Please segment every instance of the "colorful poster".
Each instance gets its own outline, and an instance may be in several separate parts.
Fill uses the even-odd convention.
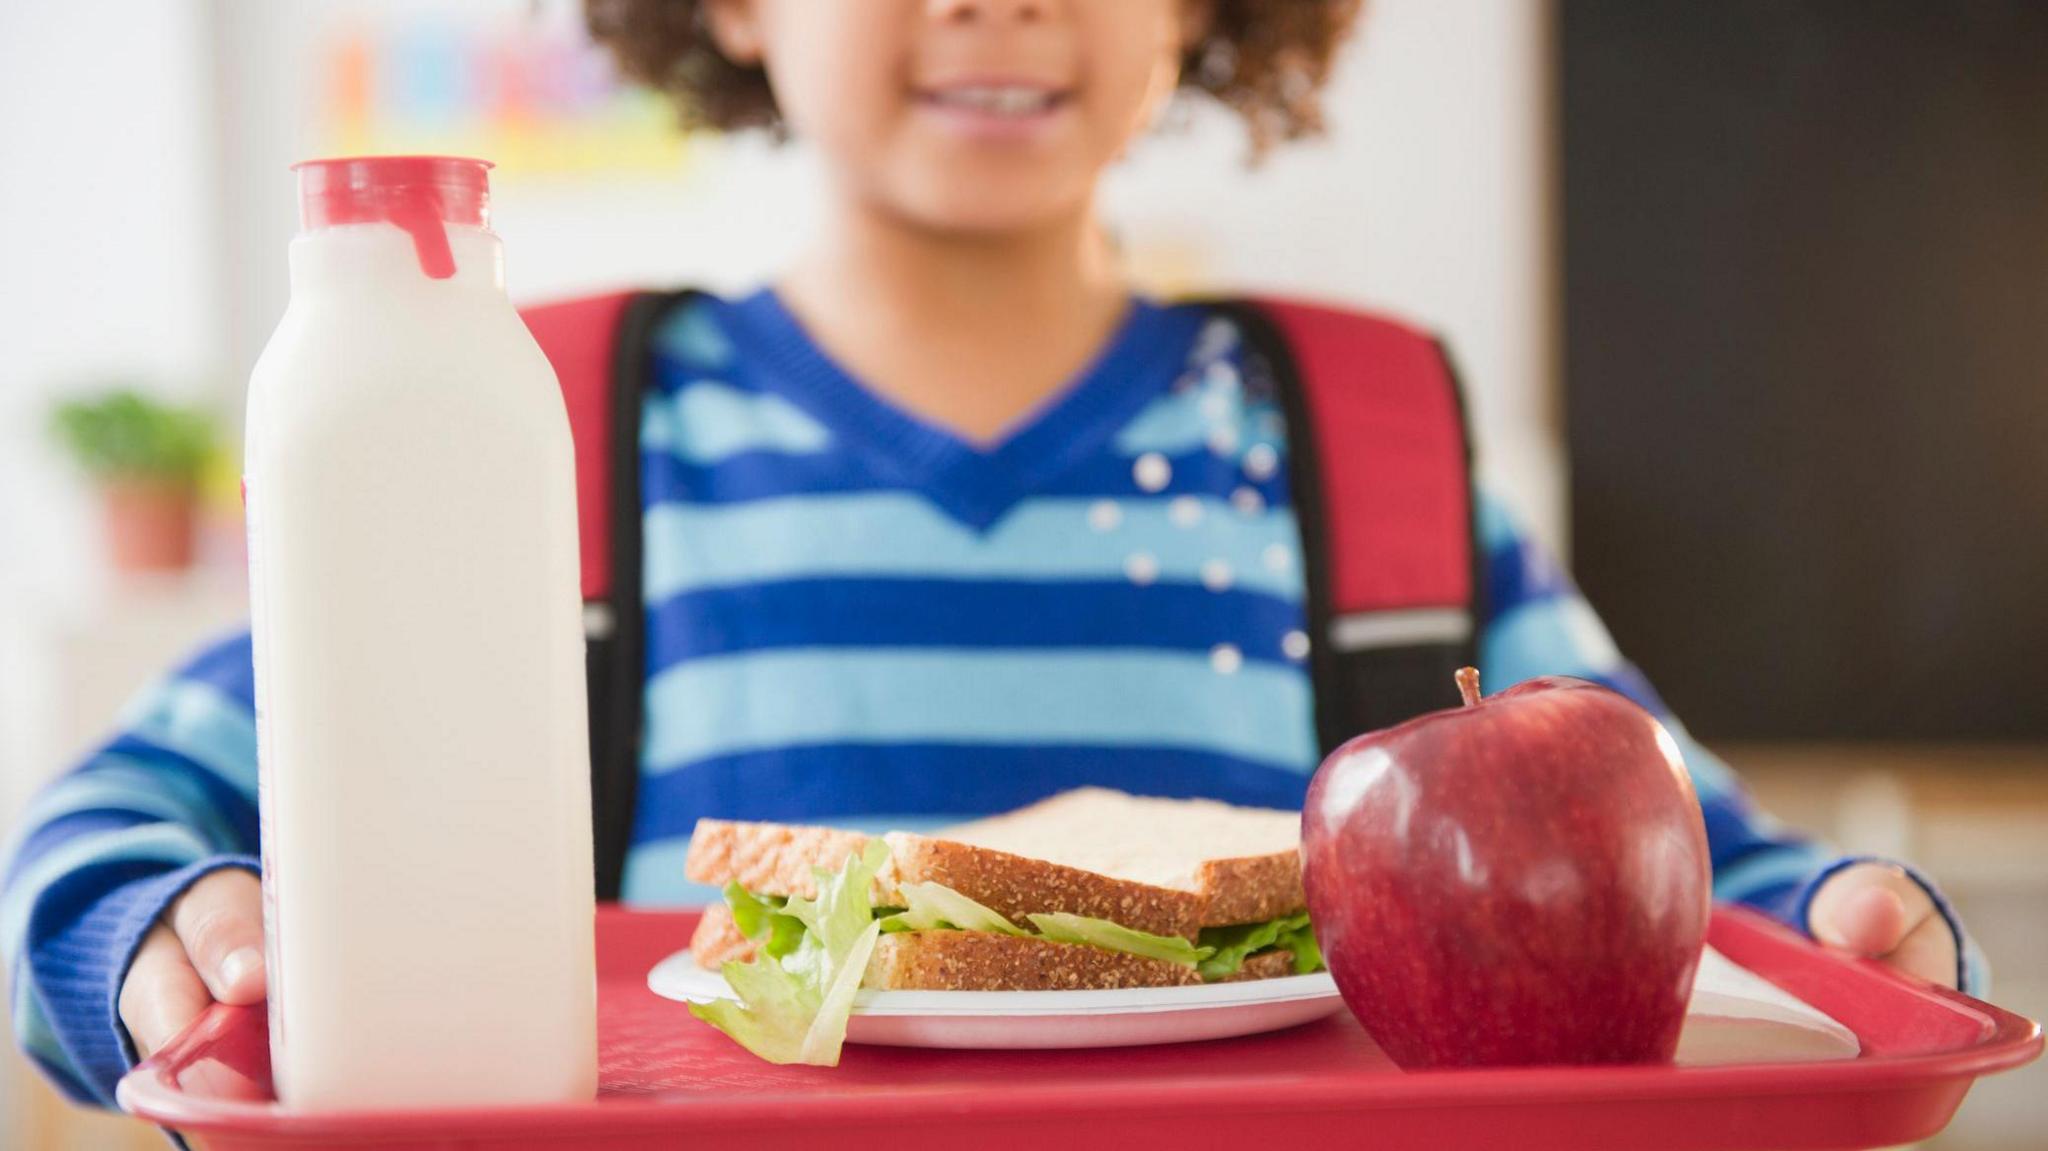
[[[319,42],[321,134],[331,154],[447,153],[490,157],[504,176],[649,174],[673,178],[686,164],[691,142],[676,129],[673,108],[664,98],[629,86],[618,78],[606,54],[571,25],[516,17],[466,23],[456,18],[396,16],[376,24],[344,24],[331,27]]]

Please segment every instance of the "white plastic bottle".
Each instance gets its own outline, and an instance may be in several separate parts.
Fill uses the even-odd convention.
[[[589,1099],[596,1087],[593,863],[572,439],[556,377],[505,295],[500,241],[487,228],[487,163],[442,157],[329,160],[299,165],[302,230],[290,245],[291,304],[252,373],[246,459],[273,1076],[281,1101],[305,1109],[451,1106]]]

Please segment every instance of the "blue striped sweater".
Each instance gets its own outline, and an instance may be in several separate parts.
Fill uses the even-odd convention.
[[[993,447],[968,443],[884,403],[825,357],[771,292],[733,301],[705,298],[672,315],[657,337],[655,385],[645,398],[640,439],[647,614],[645,740],[624,899],[647,906],[701,901],[714,895],[683,880],[682,859],[699,816],[826,821],[850,827],[919,829],[1015,806],[1079,783],[1297,807],[1316,762],[1298,537],[1287,480],[1285,420],[1227,319],[1194,305],[1137,304],[1094,365]],[[214,868],[256,866],[255,747],[249,641],[243,634],[216,645],[141,696],[108,743],[39,793],[11,844],[0,912],[17,1042],[70,1097],[104,1103],[135,1054],[115,1012],[120,981],[145,931],[186,887]],[[1718,897],[1753,905],[1799,926],[1816,883],[1848,863],[1761,817],[1727,769],[1686,736],[1568,580],[1489,500],[1479,515],[1487,571],[1481,673],[1497,686],[1545,673],[1582,675],[1622,690],[1663,716],[1681,742],[1706,813]]]

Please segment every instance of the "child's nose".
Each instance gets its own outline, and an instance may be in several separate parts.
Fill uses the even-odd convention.
[[[964,24],[981,22],[1010,23],[1034,23],[1047,16],[1048,0],[930,0],[927,6],[932,17],[943,22]]]

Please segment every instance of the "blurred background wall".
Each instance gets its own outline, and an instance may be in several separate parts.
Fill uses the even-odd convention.
[[[1570,450],[1576,573],[1628,650],[1649,663],[1692,723],[1723,738],[2032,739],[2048,738],[2048,596],[2048,135],[2048,6],[2040,3],[1864,4],[1854,2],[1690,4],[1579,0],[1563,5],[1560,32]]]
[[[112,577],[103,561],[96,500],[45,434],[50,403],[118,383],[220,412],[231,450],[247,371],[285,304],[285,247],[294,225],[291,161],[336,152],[458,151],[496,158],[495,222],[507,245],[510,288],[520,302],[627,284],[741,287],[767,275],[811,227],[810,159],[754,140],[675,139],[658,102],[620,90],[583,38],[572,0],[83,0],[72,4],[0,4],[0,461],[0,824],[39,782],[83,749],[142,680],[245,611],[232,450],[208,473],[199,565],[185,575]],[[1133,270],[1161,290],[1254,289],[1303,293],[1394,311],[1443,332],[1457,349],[1474,402],[1486,477],[1547,542],[1563,551],[1619,557],[1595,591],[1669,606],[1672,588],[1627,574],[1645,542],[1616,525],[1575,532],[1564,414],[1583,403],[1565,364],[1601,367],[1606,381],[1712,386],[1712,368],[1686,376],[1651,356],[1616,366],[1602,351],[1654,336],[1576,277],[1588,250],[1625,274],[1633,247],[1683,215],[1684,199],[1633,196],[1644,154],[1622,146],[1655,124],[1606,138],[1558,133],[1558,104],[1587,116],[1635,98],[1629,79],[1571,103],[1574,58],[1596,79],[1640,52],[1615,21],[1648,36],[1684,5],[1617,5],[1578,0],[1376,0],[1329,93],[1332,136],[1246,170],[1236,129],[1213,109],[1186,106],[1112,178],[1107,213]],[[1917,853],[1953,884],[2001,965],[2003,998],[2038,1015],[2048,1011],[2048,938],[2040,725],[2025,742],[1958,746],[1933,730],[1911,745],[1827,742],[1856,732],[1731,749],[1775,808],[1851,846]],[[7,1050],[0,1060],[0,1145],[109,1147],[135,1133],[59,1109]],[[1683,657],[1727,620],[1624,603],[1623,639],[1664,643],[1650,669],[1711,687],[1747,672]],[[1982,1088],[1942,1147],[2026,1146],[2048,1117],[2017,1077]],[[1711,240],[1657,255],[1677,310],[1693,277],[1732,276]],[[1917,6],[1743,1],[1713,11],[1788,8],[1818,14],[1809,35],[1828,45],[1830,21]],[[1667,429],[1626,425],[1593,438],[1654,456]],[[1718,162],[1738,169],[1750,159],[1739,136],[1716,141]],[[1755,77],[1737,70],[1693,79],[1746,91]],[[1756,492],[1764,472],[1731,467],[1725,482]],[[1600,491],[1627,490],[1626,474],[1601,472]],[[2040,293],[2047,264],[2018,290]],[[2030,0],[1957,6],[2016,10]]]

